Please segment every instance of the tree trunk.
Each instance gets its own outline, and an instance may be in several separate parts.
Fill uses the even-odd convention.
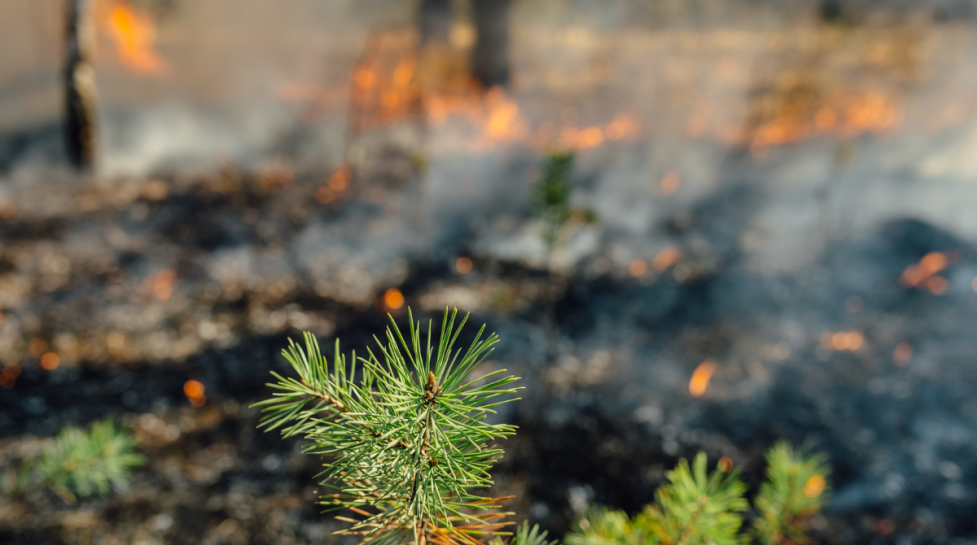
[[[477,80],[487,87],[498,85],[507,86],[510,77],[509,48],[509,15],[511,0],[472,0],[473,18],[477,33],[477,39],[472,54],[472,73]]]
[[[97,154],[96,123],[97,89],[93,63],[94,37],[89,0],[69,0],[67,24],[67,56],[65,68],[65,129],[66,147],[69,159],[76,169],[86,171],[94,169]]]
[[[454,15],[451,0],[421,0],[419,19],[420,41],[422,45],[430,43],[444,43],[448,42]]]

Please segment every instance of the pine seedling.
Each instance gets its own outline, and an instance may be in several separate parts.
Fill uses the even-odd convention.
[[[305,348],[291,341],[283,353],[299,378],[285,377],[273,372],[278,382],[268,385],[276,391],[272,398],[256,404],[265,412],[259,427],[269,430],[280,429],[284,437],[301,436],[306,440],[305,453],[330,457],[319,477],[323,486],[333,492],[320,498],[327,511],[347,510],[356,516],[335,517],[352,525],[339,533],[361,536],[363,543],[395,544],[412,541],[419,545],[482,544],[506,533],[500,503],[507,498],[485,498],[472,492],[492,485],[489,470],[504,452],[491,444],[514,433],[515,426],[485,422],[496,406],[515,400],[510,396],[520,389],[507,386],[517,379],[500,369],[475,378],[469,376],[499,341],[495,333],[483,338],[484,325],[466,350],[454,347],[468,315],[455,327],[458,312],[446,310],[436,345],[432,345],[432,323],[424,334],[408,311],[410,323],[406,339],[392,319],[384,343],[377,339],[378,352],[368,349],[366,358],[351,357],[348,365],[337,344],[331,365],[322,354],[315,336],[305,333]]]
[[[643,536],[629,517],[623,511],[609,509],[603,506],[595,506],[588,509],[575,523],[571,532],[565,538],[566,545],[641,545],[649,541]]]
[[[811,454],[803,449],[795,450],[785,441],[781,441],[769,450],[766,457],[768,465],[766,480],[761,486],[759,493],[754,502],[759,515],[754,522],[754,528],[758,541],[766,545],[778,545],[784,543],[804,544],[810,541],[805,534],[810,517],[820,511],[829,499],[830,489],[827,480],[830,470],[823,454]]]
[[[135,451],[139,441],[109,418],[95,422],[87,432],[71,426],[62,429],[53,443],[46,447],[37,459],[24,461],[16,481],[5,486],[10,492],[19,493],[32,486],[48,487],[69,503],[74,503],[78,497],[87,497],[95,494],[106,495],[113,485],[122,486],[128,481],[132,469],[145,464],[145,458]]]
[[[659,487],[655,495],[656,501],[630,520],[624,512],[593,507],[575,523],[574,531],[566,537],[566,545],[716,545],[750,543],[750,536],[763,545],[804,544],[809,541],[805,534],[807,520],[824,506],[828,498],[826,477],[830,471],[822,454],[811,455],[804,451],[794,451],[787,442],[780,442],[767,452],[768,468],[767,478],[755,500],[755,507],[759,513],[751,532],[741,530],[743,521],[742,512],[749,508],[744,496],[745,487],[727,459],[722,459],[710,475],[706,470],[706,454],[699,452],[690,467],[684,458],[667,476],[670,483]]]
[[[571,208],[572,186],[569,181],[575,157],[572,152],[553,152],[548,155],[544,161],[542,174],[535,184],[533,191],[533,204],[537,215],[543,223],[542,237],[550,253],[556,245],[565,226],[573,220],[586,224],[596,222],[596,214],[589,210]]]
[[[516,532],[508,542],[504,542],[501,538],[497,537],[492,541],[492,545],[521,545],[558,545],[558,541],[546,541],[548,532],[544,531],[540,532],[538,525],[530,527],[527,521],[524,521],[518,528]]]
[[[707,473],[707,456],[701,452],[694,458],[691,468],[685,459],[681,460],[674,470],[665,474],[670,483],[662,486],[656,491],[654,504],[648,506],[635,520],[635,524],[647,534],[656,536],[660,543],[668,545],[703,545],[707,544],[730,545],[743,541],[738,534],[743,521],[741,513],[750,507],[744,496],[745,486],[739,478],[737,470],[732,470],[728,461],[724,460],[711,473]]]

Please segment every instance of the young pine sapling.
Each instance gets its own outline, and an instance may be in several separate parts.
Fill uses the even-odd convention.
[[[478,544],[507,533],[500,502],[509,498],[485,498],[473,492],[491,486],[490,469],[504,452],[491,443],[514,434],[515,426],[485,422],[494,407],[513,401],[518,389],[509,385],[517,379],[501,369],[474,377],[470,374],[499,341],[495,333],[483,338],[484,325],[467,349],[454,348],[467,317],[457,321],[457,309],[449,314],[446,310],[437,341],[432,345],[432,325],[424,333],[409,311],[410,325],[406,339],[396,325],[387,329],[385,343],[377,339],[378,353],[368,350],[366,358],[346,358],[340,354],[338,340],[332,364],[322,355],[315,337],[306,332],[304,348],[292,342],[283,353],[299,377],[289,379],[275,373],[274,398],[258,403],[265,413],[260,426],[268,430],[281,429],[284,436],[301,436],[307,440],[306,453],[332,457],[321,475],[323,486],[334,492],[321,498],[326,510],[347,510],[357,517],[336,517],[353,525],[340,533],[362,536],[362,543]],[[518,532],[514,541],[522,545],[537,545],[543,538],[535,531]]]
[[[123,486],[129,479],[132,469],[145,464],[145,458],[135,450],[139,441],[109,418],[94,422],[89,432],[68,425],[60,431],[56,439],[44,448],[37,458],[24,460],[19,470],[8,469],[2,486],[7,493],[19,494],[33,487],[48,487],[68,503],[74,503],[78,497],[86,497],[96,494],[107,495],[112,485]]]

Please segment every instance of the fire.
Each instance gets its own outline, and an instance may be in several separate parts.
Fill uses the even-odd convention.
[[[681,252],[675,245],[667,245],[655,256],[651,263],[652,268],[659,272],[663,272],[678,261],[681,257]]]
[[[10,363],[5,365],[2,372],[0,372],[0,388],[9,389],[15,385],[16,381],[20,374],[21,368],[19,364],[15,363]]]
[[[681,184],[680,176],[674,171],[668,171],[661,179],[659,183],[659,192],[665,196],[669,196],[675,193]]]
[[[43,368],[48,371],[52,371],[58,368],[60,364],[60,359],[58,355],[52,352],[47,352],[42,355],[40,359],[40,363]]]
[[[183,389],[184,393],[190,402],[195,407],[201,407],[206,403],[205,388],[201,382],[192,379],[185,382]]]
[[[166,301],[171,297],[173,289],[173,285],[175,278],[175,272],[168,269],[163,269],[155,274],[151,275],[144,280],[143,287],[144,291],[151,293],[156,300],[160,301]]]
[[[156,28],[151,18],[147,15],[138,11],[128,2],[124,0],[117,0],[112,3],[104,16],[100,20],[104,28],[115,43],[118,58],[125,66],[140,73],[150,75],[162,75],[168,71],[168,65],[165,59],[156,52],[153,47],[156,39]]]
[[[919,263],[908,266],[900,276],[900,284],[907,288],[915,287],[928,290],[937,295],[943,295],[948,290],[948,281],[943,277],[936,274],[942,271],[948,266],[950,261],[948,255],[942,252],[930,252],[923,257]]]
[[[847,332],[827,332],[822,335],[820,340],[822,345],[826,348],[838,351],[856,351],[860,349],[865,342],[864,335],[855,329]]]
[[[332,174],[328,179],[326,185],[318,188],[315,194],[316,201],[322,204],[327,204],[339,198],[349,185],[351,178],[351,171],[348,166],[343,166]]]
[[[629,265],[628,270],[629,274],[633,276],[638,277],[643,276],[647,272],[648,268],[647,262],[642,259],[633,259]]]
[[[707,389],[711,379],[716,369],[715,363],[711,360],[705,360],[694,371],[689,384],[689,391],[692,396],[696,397],[700,397],[704,395]]]
[[[455,263],[455,268],[458,273],[462,275],[468,274],[473,268],[473,264],[470,258],[466,257],[459,257]]]
[[[404,304],[405,300],[403,295],[397,288],[390,288],[385,293],[383,297],[383,302],[387,308],[396,310],[401,308]]]
[[[867,91],[850,93],[835,92],[823,97],[823,104],[796,104],[789,102],[779,105],[772,118],[760,125],[752,137],[751,147],[760,149],[809,139],[823,134],[834,133],[848,137],[871,133],[883,133],[893,128],[903,114],[902,106],[893,98],[878,91]]]
[[[485,90],[468,77],[454,77],[428,65],[420,66],[414,37],[406,33],[386,32],[372,38],[362,58],[351,74],[348,114],[350,127],[356,132],[368,131],[407,122],[439,127],[451,123],[451,129],[465,131],[464,136],[452,139],[469,151],[482,152],[502,145],[519,143],[535,149],[559,148],[577,151],[595,148],[607,142],[634,139],[641,134],[641,124],[636,116],[619,112],[607,123],[576,125],[580,114],[571,106],[564,107],[557,118],[534,126],[528,121],[521,105],[500,86]],[[330,93],[310,84],[290,83],[279,90],[279,98],[288,101],[307,100],[313,109],[325,102]],[[328,200],[331,195],[323,190],[320,197]],[[432,69],[440,75],[431,81]]]

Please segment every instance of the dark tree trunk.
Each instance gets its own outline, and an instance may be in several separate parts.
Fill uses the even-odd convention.
[[[473,16],[477,34],[477,40],[472,53],[472,73],[477,80],[487,87],[495,85],[508,85],[510,76],[509,49],[509,15],[511,0],[472,0]]]
[[[454,15],[451,0],[422,0],[420,8],[419,23],[421,44],[436,43],[446,43],[449,39],[452,24]]]
[[[97,88],[93,63],[94,30],[92,25],[89,0],[69,0],[67,24],[67,54],[65,70],[65,134],[68,157],[74,166],[80,170],[90,170],[94,168],[97,154],[96,125]]]

